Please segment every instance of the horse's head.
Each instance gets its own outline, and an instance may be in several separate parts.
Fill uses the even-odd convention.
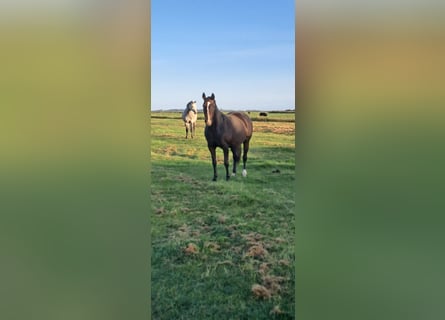
[[[212,94],[210,97],[206,97],[205,93],[203,93],[202,96],[204,101],[203,106],[204,115],[205,119],[205,122],[207,126],[211,126],[212,125],[212,121],[216,108],[215,96],[212,92]]]

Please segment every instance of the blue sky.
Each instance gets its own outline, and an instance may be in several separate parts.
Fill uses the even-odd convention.
[[[216,1],[202,0],[151,0],[151,93],[152,109],[183,108],[189,100],[196,100],[200,109],[202,104],[202,92],[215,94],[218,106],[222,109],[286,109],[295,107],[295,0],[262,1],[244,0],[220,0]]]

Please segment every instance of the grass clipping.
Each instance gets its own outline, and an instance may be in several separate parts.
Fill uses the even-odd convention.
[[[273,276],[267,275],[269,276],[263,276],[262,279],[264,285],[256,284],[252,285],[252,289],[251,289],[254,296],[258,298],[269,299],[274,295],[280,292],[281,288],[280,283],[286,280],[284,277]]]
[[[251,289],[255,297],[260,298],[266,299],[270,299],[272,295],[272,293],[264,286],[258,284],[254,284],[253,286],[252,284],[252,289]]]
[[[197,254],[199,252],[198,248],[195,244],[191,243],[189,243],[187,247],[184,250],[185,253],[188,254]]]

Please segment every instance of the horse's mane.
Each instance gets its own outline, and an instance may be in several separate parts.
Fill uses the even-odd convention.
[[[187,104],[186,109],[188,111],[193,111],[196,115],[197,111],[196,101],[192,101],[194,100],[191,101]]]

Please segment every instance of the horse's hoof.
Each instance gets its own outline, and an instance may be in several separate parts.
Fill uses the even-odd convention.
[[[247,175],[247,171],[244,169],[243,168],[242,175],[244,177],[248,176]]]
[[[230,176],[227,176],[226,179],[226,181],[229,181],[230,180]]]
[[[213,181],[217,181],[217,177],[215,177],[211,180]]]
[[[235,177],[236,175],[236,173],[232,173],[232,177]]]

